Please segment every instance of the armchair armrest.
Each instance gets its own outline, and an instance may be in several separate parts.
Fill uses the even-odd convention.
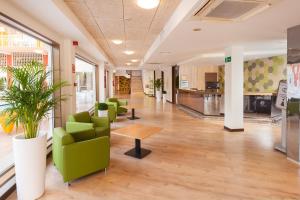
[[[66,122],[66,131],[69,133],[84,131],[89,130],[94,128],[94,124],[93,123],[89,123],[75,122]]]
[[[110,105],[114,107],[116,112],[117,112],[118,107],[118,103],[116,102],[108,102],[107,100],[106,104],[109,105]]]
[[[62,147],[63,161],[63,172],[64,182],[66,182],[94,172],[106,168],[109,164],[110,155],[109,138],[106,136],[100,137],[93,139],[66,145]]]
[[[95,126],[96,127],[103,127],[110,128],[110,124],[109,117],[102,117],[92,116],[92,117],[91,119]]]
[[[128,100],[126,99],[119,99],[118,102],[120,106],[127,106],[128,104]]]

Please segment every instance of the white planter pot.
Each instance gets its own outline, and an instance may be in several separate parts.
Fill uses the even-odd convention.
[[[161,96],[161,92],[160,91],[156,91],[156,101],[159,102],[160,102],[162,97]]]
[[[99,117],[107,117],[108,115],[108,110],[100,110],[98,111]]]
[[[18,135],[13,138],[13,147],[15,166],[16,180],[18,200],[31,200],[36,199],[43,195],[45,188],[45,180],[46,162],[47,134],[45,134],[39,137],[30,139],[24,139],[24,135]]]
[[[165,94],[161,95],[163,96],[162,99],[163,99],[163,103],[166,103],[167,101],[167,95]]]

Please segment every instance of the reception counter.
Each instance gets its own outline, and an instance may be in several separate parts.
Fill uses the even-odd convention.
[[[222,99],[220,94],[216,92],[211,92],[200,90],[178,89],[178,104],[179,104],[195,111],[199,112],[204,115],[214,116],[218,116],[223,114],[223,104]],[[254,113],[268,115],[271,117],[275,117],[281,115],[281,111],[275,107],[276,97],[276,93],[256,93],[248,92],[244,94],[244,113]]]
[[[205,115],[211,115],[216,116],[220,115],[220,104],[218,96],[219,94],[216,92],[210,92],[199,90],[198,90],[179,89],[178,92],[178,104],[184,106],[201,113]]]

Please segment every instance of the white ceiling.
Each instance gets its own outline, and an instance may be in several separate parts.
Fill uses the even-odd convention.
[[[162,29],[169,18],[179,4],[180,0],[160,0],[160,3],[158,7],[154,9],[148,10],[143,9],[137,6],[137,0],[64,0],[64,1],[74,13],[85,27],[93,36],[94,38],[103,49],[117,67],[124,66],[133,59],[142,60],[146,52]],[[115,39],[119,39],[124,41],[124,43],[120,45],[116,45],[111,41]],[[127,55],[122,52],[126,50],[131,50],[135,52],[133,55]],[[139,62],[135,63],[132,63],[132,66],[138,65]]]
[[[286,52],[286,46],[287,28],[300,24],[300,0],[282,0],[263,12],[243,22],[224,22],[196,21],[191,19],[193,12],[187,13],[185,18],[175,27],[170,32],[170,34],[149,50],[146,58],[145,56],[145,63],[160,63],[167,65],[177,64],[185,61],[202,62],[206,64],[219,64],[225,62],[221,55],[221,58],[219,53],[224,53],[225,48],[234,45],[243,45],[248,58],[264,57],[283,54]],[[194,32],[193,28],[201,28],[201,32]],[[170,52],[169,54],[159,52]],[[213,56],[215,54],[218,56]]]

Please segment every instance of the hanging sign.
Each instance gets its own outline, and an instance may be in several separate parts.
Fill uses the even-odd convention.
[[[283,80],[279,82],[279,85],[277,95],[276,104],[275,104],[277,108],[282,109],[286,109],[287,107],[287,85],[286,81],[283,81]]]
[[[186,80],[181,80],[180,85],[182,89],[187,89],[189,86],[189,82]]]
[[[72,73],[75,73],[76,71],[76,69],[75,64],[72,64]]]

